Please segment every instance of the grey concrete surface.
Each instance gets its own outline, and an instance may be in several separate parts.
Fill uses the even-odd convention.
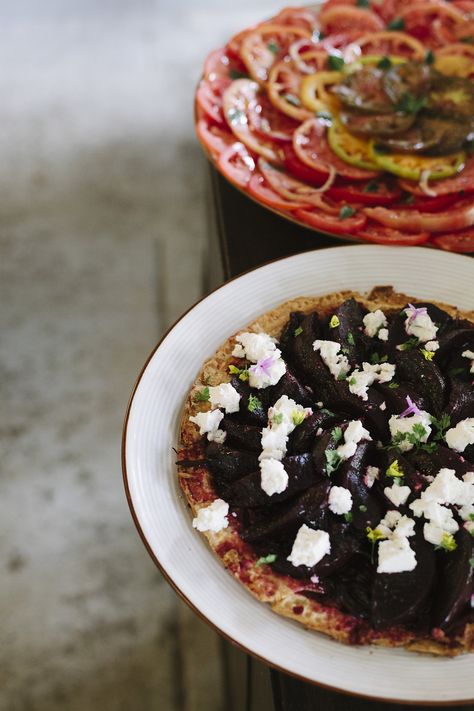
[[[121,424],[128,396],[138,371],[163,329],[200,295],[206,242],[204,161],[193,134],[192,97],[204,54],[236,30],[278,8],[274,2],[242,0],[232,5],[213,0],[198,3],[143,0],[20,0],[1,4],[0,81],[0,372],[1,391],[0,564],[0,711],[165,711],[218,710],[223,704],[217,639],[184,608],[153,566],[133,527],[122,489],[120,465]],[[209,656],[202,673],[195,673],[192,658]]]

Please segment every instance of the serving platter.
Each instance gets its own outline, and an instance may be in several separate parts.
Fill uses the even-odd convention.
[[[473,703],[473,655],[449,659],[418,655],[399,649],[349,647],[303,629],[297,624],[277,616],[256,600],[226,571],[191,526],[191,518],[177,484],[174,447],[177,443],[179,417],[186,395],[204,360],[214,353],[220,343],[258,316],[284,301],[303,295],[318,295],[343,289],[367,291],[375,285],[386,284],[415,295],[421,300],[440,300],[469,310],[473,305],[474,264],[469,258],[416,248],[395,248],[357,245],[309,252],[273,262],[244,274],[216,290],[188,311],[164,337],[143,368],[133,392],[125,419],[123,438],[123,469],[125,486],[132,515],[149,553],[174,588],[192,608],[225,637],[270,665],[308,681],[343,692],[403,703]]]
[[[414,5],[406,0],[384,1],[327,0],[317,5],[284,9],[275,16],[234,35],[223,48],[214,50],[206,59],[195,102],[196,133],[210,161],[232,185],[261,206],[316,233],[379,244],[425,245],[465,253],[474,252],[474,160],[470,148],[470,102],[474,103],[474,48],[471,43],[472,8],[467,0],[428,0]],[[388,120],[414,122],[406,131],[390,137],[365,131],[370,122],[377,124],[381,117],[368,102],[350,106],[334,94],[361,72],[386,74],[380,84],[399,87],[383,109],[383,126]],[[458,106],[431,104],[441,95],[467,94]],[[402,71],[420,74],[420,83],[399,81]],[[380,143],[397,140],[395,152]],[[459,130],[462,142],[450,145]]]

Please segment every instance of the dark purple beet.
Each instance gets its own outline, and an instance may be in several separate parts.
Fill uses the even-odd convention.
[[[395,356],[396,370],[396,374],[399,379],[411,383],[417,391],[421,394],[425,401],[431,415],[439,416],[443,408],[446,386],[444,377],[437,365],[434,362],[426,360],[421,352],[417,349],[413,349],[409,351],[397,351]]]
[[[311,574],[315,573],[319,576],[326,576],[331,575],[337,570],[346,565],[359,548],[362,536],[344,520],[344,516],[336,516],[331,514],[329,518],[327,529],[330,536],[331,546],[331,552],[327,555],[311,570]]]
[[[334,438],[332,433],[333,429],[330,429],[323,432],[320,436],[316,438],[312,452],[313,463],[314,463],[316,473],[321,476],[327,476],[327,464],[326,451],[333,451],[338,448],[338,443]]]
[[[417,564],[413,571],[389,574],[385,573],[376,574],[373,588],[371,621],[375,629],[383,629],[394,626],[412,624],[425,606],[426,601],[432,590],[435,576],[435,556],[434,547],[425,541],[421,529],[410,539],[410,544],[416,555]]]
[[[240,407],[239,412],[231,415],[231,419],[234,419],[263,427],[266,426],[268,418],[268,408],[269,406],[267,389],[256,390],[249,387],[248,382],[240,380],[238,376],[232,376],[231,383],[241,396]],[[253,406],[249,411],[249,401],[250,395],[257,398],[260,402],[261,406],[257,404],[253,400]]]
[[[224,444],[219,444],[212,442],[206,446],[206,458],[209,468],[212,473],[215,482],[223,482],[230,483],[250,472],[255,471],[258,467],[258,456],[253,453],[232,449]]]
[[[450,416],[451,422],[451,426],[453,426],[463,419],[474,417],[474,389],[470,383],[468,384],[457,379],[451,379],[450,395],[448,403],[445,409],[446,414]],[[471,362],[464,359],[469,365]]]
[[[254,452],[259,454],[262,450],[261,441],[261,428],[254,425],[249,425],[230,418],[231,417],[224,417],[220,424],[220,428],[224,430],[227,434],[226,440],[226,444],[236,448]]]
[[[304,420],[302,424],[297,427],[289,436],[288,449],[291,453],[303,453],[312,450],[315,440],[317,431],[321,428],[325,429],[337,422],[339,418],[335,415],[327,410],[316,410],[312,415]]]
[[[457,544],[457,548],[451,552],[440,551],[439,572],[432,615],[432,627],[444,629],[448,628],[464,610],[470,602],[474,587],[474,570],[470,563],[474,553],[474,539],[465,528],[461,528],[455,537]]]
[[[363,318],[367,311],[355,299],[351,298],[343,302],[326,320],[323,339],[328,340],[336,340],[342,344],[344,351],[353,367],[364,359],[365,345],[365,339],[361,333],[363,326]],[[336,315],[339,320],[339,325],[335,328],[330,328],[329,323],[332,316]]]
[[[447,447],[439,444],[433,452],[429,453],[419,449],[413,449],[405,455],[407,459],[420,473],[431,476],[435,476],[441,468],[454,469],[459,478],[472,469],[472,467],[465,459],[455,452]]]
[[[347,382],[342,381],[336,383],[337,395],[328,402],[328,407],[338,412],[341,410],[353,419],[362,419],[372,436],[384,442],[388,442],[389,436],[387,413],[379,409],[384,400],[383,396],[371,386],[368,390],[368,399],[365,401],[350,392]]]
[[[301,384],[295,376],[289,371],[289,370],[288,369],[278,383],[278,384],[269,389],[269,397],[271,403],[275,403],[281,396],[285,395],[292,399],[297,403],[305,407],[311,406],[314,401],[314,397],[311,389]]]
[[[342,610],[366,620],[371,615],[372,598],[372,592],[374,581],[375,569],[367,555],[361,554],[356,554],[351,560],[348,565],[338,572],[334,579],[337,598],[339,604]]]
[[[386,404],[386,409],[385,414],[388,419],[393,414],[399,414],[407,408],[407,396],[409,396],[417,407],[422,410],[426,410],[426,405],[425,401],[421,395],[414,391],[413,385],[405,383],[399,383],[396,376],[393,380],[400,386],[396,388],[390,388],[388,384],[375,384],[373,388],[380,392]]]
[[[268,496],[261,486],[261,474],[260,470],[251,473],[233,483],[227,494],[229,502],[238,507],[245,507],[271,506],[277,503],[286,500],[315,484],[317,480],[311,455],[306,453],[284,458],[282,463],[289,477],[287,488],[281,493]]]
[[[311,386],[316,400],[321,400],[326,404],[335,393],[335,380],[322,360],[320,354],[314,350],[313,343],[319,336],[320,325],[316,313],[305,316],[300,325],[303,330],[294,340],[291,363],[301,380]]]
[[[364,482],[364,473],[369,461],[369,459],[373,446],[371,442],[364,441],[359,444],[355,453],[350,459],[343,463],[341,467],[332,477],[334,484],[348,488],[352,495],[353,502],[352,513],[353,514],[352,523],[355,529],[365,532],[367,526],[375,526],[383,516],[382,509],[378,501],[371,493],[371,491]]]
[[[436,358],[437,362],[444,364],[448,361],[451,355],[455,351],[461,351],[465,349],[470,349],[474,344],[474,327],[471,323],[470,327],[455,328],[448,330],[439,337],[439,348],[436,352]]]
[[[285,360],[287,361],[291,360],[293,350],[294,340],[300,336],[298,335],[295,336],[295,332],[299,327],[305,315],[301,312],[291,312],[289,318],[289,319],[282,331],[279,341],[279,347]]]

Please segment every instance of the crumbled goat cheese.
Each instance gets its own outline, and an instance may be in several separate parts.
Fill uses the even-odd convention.
[[[458,452],[463,452],[468,445],[474,444],[474,418],[467,418],[457,423],[455,427],[446,431],[445,438],[446,442],[450,448]]]
[[[385,401],[383,402],[379,405],[379,408],[381,411],[385,411],[386,409],[386,403]]]
[[[201,412],[194,416],[190,416],[189,420],[194,423],[199,427],[200,435],[207,434],[207,439],[210,441],[215,441],[219,443],[224,442],[226,436],[225,432],[219,429],[219,425],[224,416],[221,410],[217,409],[205,412]]]
[[[225,412],[229,414],[237,412],[239,409],[239,405],[241,396],[231,383],[224,383],[217,386],[209,386],[209,399],[212,406],[224,408]]]
[[[346,460],[353,456],[360,441],[365,440],[371,441],[370,433],[364,428],[360,420],[352,420],[348,425],[344,432],[344,443],[337,447],[336,451],[342,460]]]
[[[419,309],[409,306],[405,311],[406,316],[405,325],[406,334],[418,338],[421,343],[435,340],[438,329],[428,314],[426,308],[423,307]]]
[[[463,478],[464,482],[472,484],[474,484],[474,471],[470,471],[465,474],[464,474],[462,478]]]
[[[259,457],[260,460],[271,458],[281,460],[286,452],[288,440],[288,436],[295,428],[303,415],[307,418],[312,412],[310,408],[305,408],[286,395],[282,395],[268,411],[269,426],[263,429],[261,439],[262,451]]]
[[[381,540],[378,549],[378,560],[377,573],[397,573],[414,570],[417,564],[415,553],[411,547],[408,539],[404,537]]]
[[[379,479],[380,475],[380,468],[373,466],[367,466],[363,480],[365,484],[368,488],[372,488],[373,485],[376,479]]]
[[[436,546],[442,545],[441,544],[446,531],[442,528],[432,523],[426,522],[423,527],[423,535],[425,540],[430,543]]]
[[[468,350],[467,350],[462,353],[462,357],[468,358],[471,360],[470,373],[474,373],[474,351]]]
[[[426,342],[424,346],[426,350],[430,352],[434,352],[438,350],[439,348],[439,342],[435,340],[430,341]]]
[[[259,457],[260,460],[268,458],[272,458],[280,460],[283,458],[286,452],[288,440],[288,436],[285,429],[278,426],[271,427],[262,428],[261,441],[262,451]]]
[[[202,532],[211,531],[216,533],[228,527],[228,521],[227,517],[229,510],[229,505],[223,499],[216,499],[209,505],[200,508],[192,523],[193,527]]]
[[[420,410],[420,414],[415,414],[408,417],[401,417],[397,415],[392,415],[389,420],[389,429],[393,440],[400,432],[408,435],[413,433],[413,429],[415,425],[422,425],[425,431],[424,435],[419,437],[419,441],[423,443],[427,441],[431,433],[431,416],[428,412]],[[398,448],[403,452],[413,449],[414,445],[406,438],[397,443]]]
[[[387,328],[381,328],[378,333],[378,338],[383,341],[387,341],[388,339],[389,332]]]
[[[286,371],[286,365],[284,361],[281,357],[281,353],[277,348],[272,354],[259,361],[248,369],[249,379],[249,385],[254,388],[261,389],[277,384]]]
[[[269,496],[273,496],[271,495],[281,493],[288,487],[288,475],[282,463],[276,459],[272,458],[264,459],[260,462],[261,478],[261,489]]]
[[[246,358],[250,361],[255,363],[273,354],[276,350],[275,339],[265,333],[259,333],[245,332],[237,335],[235,339],[237,343],[232,353],[234,357]]]
[[[386,317],[382,310],[378,309],[376,311],[370,312],[364,316],[363,321],[365,329],[364,330],[365,334],[370,337],[373,337],[379,334],[381,328],[386,328],[388,324]]]
[[[415,521],[407,516],[402,514],[396,510],[389,510],[376,528],[387,538],[398,537],[410,537],[414,535]]]
[[[352,495],[348,488],[337,486],[332,486],[330,490],[328,500],[329,504],[329,508],[334,514],[341,515],[348,513],[352,507]]]
[[[315,340],[313,344],[313,349],[320,352],[321,358],[327,367],[336,380],[348,374],[350,367],[347,357],[340,353],[341,344],[337,342],[325,340]]]
[[[363,370],[355,369],[348,377],[349,389],[351,393],[356,395],[364,400],[368,399],[367,389],[376,381],[382,383],[391,381],[395,373],[395,365],[390,363],[372,364],[364,362],[362,366]]]
[[[385,496],[392,502],[394,506],[398,507],[405,504],[411,492],[410,487],[406,486],[399,486],[395,481],[391,487],[385,487],[384,492]]]
[[[300,528],[293,544],[291,553],[287,559],[294,566],[304,565],[309,568],[315,565],[326,555],[330,553],[331,547],[329,535],[326,531],[311,529],[304,523]]]

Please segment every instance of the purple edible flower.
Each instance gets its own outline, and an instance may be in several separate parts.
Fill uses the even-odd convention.
[[[407,314],[408,318],[408,324],[410,324],[420,315],[426,315],[427,311],[426,307],[422,307],[418,308],[411,304],[408,304],[408,309],[406,309],[405,312],[409,309],[410,314]]]
[[[397,417],[402,418],[406,417],[411,414],[416,415],[421,415],[421,411],[411,399],[410,396],[406,396],[406,400],[408,407]]]
[[[274,356],[269,356],[259,361],[254,365],[249,368],[250,371],[257,374],[257,373],[264,374],[270,377],[269,369],[273,365],[274,361]]]

